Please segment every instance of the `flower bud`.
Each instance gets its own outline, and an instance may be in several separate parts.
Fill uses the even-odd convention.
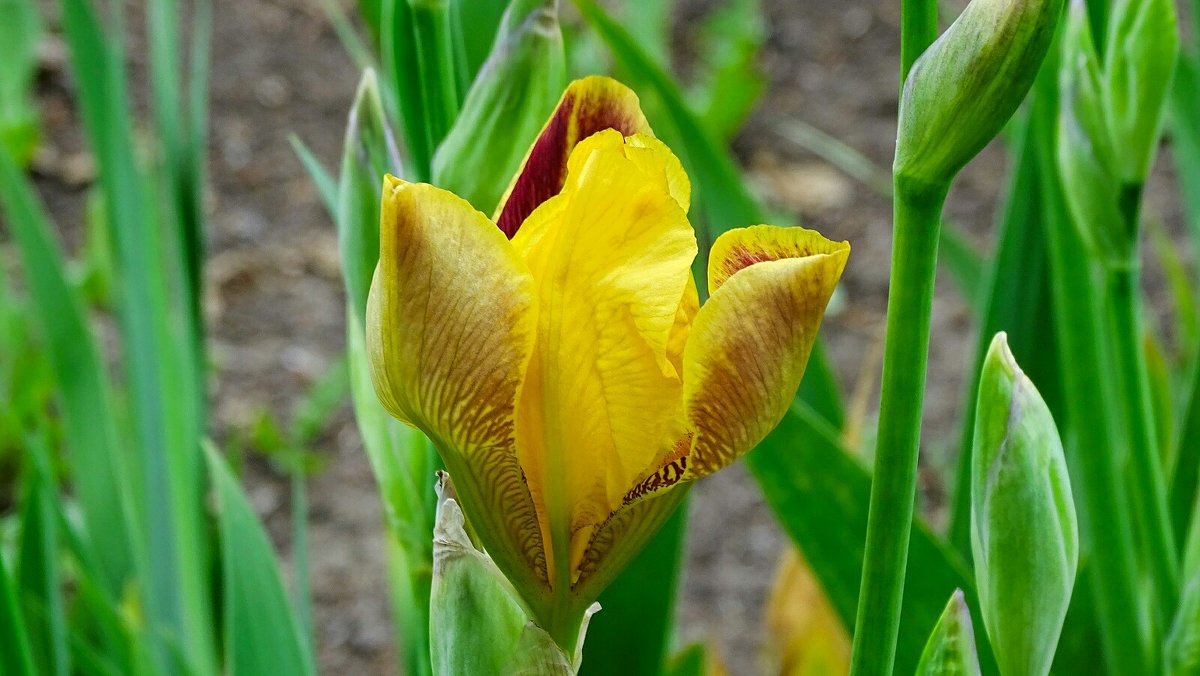
[[[944,187],[1003,127],[1027,94],[1051,43],[1064,0],[973,0],[941,37],[916,61],[904,86],[900,104],[898,135],[894,171],[897,179]]]
[[[973,626],[963,592],[959,589],[955,591],[943,613],[934,628],[923,651],[915,673],[918,676],[978,676],[981,672],[974,636]]]
[[[1105,53],[1104,83],[1111,141],[1115,151],[1120,180],[1124,183],[1141,185],[1146,180],[1159,142],[1174,72],[1180,49],[1174,0],[1116,0],[1113,7]]]
[[[451,676],[461,674],[503,674],[507,676],[575,674],[580,656],[568,657],[547,633],[533,623],[514,589],[488,555],[476,548],[467,534],[465,518],[458,504],[448,474],[439,473],[437,514],[434,530],[433,573],[430,597],[430,646],[434,676]],[[584,617],[577,644],[581,650],[588,619],[599,608],[595,604]]]
[[[1002,332],[993,339],[982,369],[976,414],[971,491],[971,536],[976,578],[983,619],[1001,673],[1037,676],[1049,673],[1072,592],[1078,562],[1078,537],[1075,511],[1062,447],[1054,421],[1037,390],[1015,362]]]
[[[558,0],[512,0],[504,16],[491,53],[466,96],[461,111],[433,159],[433,183],[466,199],[477,209],[490,214],[498,204],[511,176],[516,172],[525,154],[553,109],[566,84],[566,69],[562,36],[558,16]]]
[[[1116,263],[1129,259],[1135,239],[1119,208],[1118,197],[1121,188],[1116,171],[1116,153],[1108,133],[1101,71],[1091,32],[1091,24],[1083,0],[1072,0],[1064,41],[1064,62],[1060,72],[1060,98],[1056,158],[1068,208],[1086,246],[1093,257],[1101,261]]]

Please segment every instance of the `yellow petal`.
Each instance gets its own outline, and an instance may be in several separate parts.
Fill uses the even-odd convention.
[[[602,130],[614,129],[626,136],[636,133],[651,134],[649,125],[641,111],[638,98],[632,90],[609,77],[591,76],[572,82],[566,89],[555,110],[535,141],[497,208],[494,220],[510,239],[535,209],[561,191],[568,174],[567,163],[577,143]]]
[[[518,417],[518,449],[537,502],[542,506],[557,566],[563,574],[577,566],[593,530],[613,513],[631,484],[686,432],[682,429],[682,388],[677,367],[671,363],[672,337],[691,277],[689,268],[696,252],[695,236],[662,168],[670,164],[669,158],[630,158],[642,152],[670,152],[659,146],[627,144],[617,131],[594,134],[576,148],[563,192],[536,209],[511,242],[524,257],[536,281],[538,296],[538,339]]]
[[[684,355],[685,409],[689,428],[694,435],[687,461],[685,480],[707,475],[727,465],[757,444],[783,418],[799,385],[829,299],[839,279],[849,253],[849,244],[831,242],[812,230],[757,226],[729,231],[718,238],[711,251],[709,269],[711,296],[695,317]]]
[[[455,195],[427,184],[409,184],[389,176],[384,183],[381,225],[380,259],[369,296],[366,333],[372,376],[380,401],[391,414],[425,432],[434,441],[455,483],[461,502],[490,554],[520,588],[547,587],[548,569],[535,509],[515,453],[515,409],[535,338],[536,316],[534,281],[527,267],[493,223]]]
[[[620,509],[607,520],[595,528],[587,540],[576,569],[575,593],[586,600],[600,593],[642,550],[674,512],[687,494],[687,490],[673,490]]]

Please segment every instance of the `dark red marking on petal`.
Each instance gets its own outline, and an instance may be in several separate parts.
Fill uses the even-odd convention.
[[[545,201],[561,192],[566,180],[567,164],[570,153],[579,142],[596,133],[611,128],[627,136],[641,131],[640,111],[623,107],[616,101],[579,95],[573,88],[569,87],[552,116],[535,142],[505,203],[496,224],[511,239],[529,215]]]
[[[737,246],[723,262],[727,278],[731,277],[737,272],[758,263],[766,262],[788,258],[801,258],[813,255],[814,252],[806,249],[787,251],[777,251],[773,252],[760,249],[753,250],[744,246]]]

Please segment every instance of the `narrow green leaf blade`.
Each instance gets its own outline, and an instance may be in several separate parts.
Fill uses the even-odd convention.
[[[866,470],[840,448],[833,430],[804,404],[796,404],[772,433],[744,459],[759,483],[768,504],[821,582],[826,594],[847,627],[852,626],[856,612],[869,503],[870,478]],[[943,611],[944,601],[955,589],[964,589],[971,606],[977,609],[972,582],[964,562],[920,522],[914,524],[909,555],[909,569],[920,573],[906,576],[905,597],[896,657],[896,673],[910,673],[915,669],[926,641],[928,629],[936,624]],[[981,644],[980,657],[991,654]]]
[[[64,421],[70,471],[91,547],[98,561],[98,576],[108,591],[117,594],[132,571],[131,540],[127,519],[127,474],[117,449],[115,422],[108,383],[96,342],[88,326],[82,305],[69,284],[64,257],[52,234],[52,226],[29,185],[6,150],[0,148],[0,202],[26,271],[26,280],[35,311],[33,315],[43,334],[57,382]]]
[[[226,668],[232,676],[254,676],[273,673],[315,676],[314,658],[301,635],[295,614],[289,602],[276,558],[266,533],[241,488],[216,450],[210,446],[205,449],[217,501],[218,524],[222,563],[221,578],[224,590],[224,633],[226,641]]]
[[[18,610],[16,594],[12,579],[8,575],[4,561],[4,557],[0,554],[0,673],[9,674],[13,676],[34,676],[33,659],[23,618]]]

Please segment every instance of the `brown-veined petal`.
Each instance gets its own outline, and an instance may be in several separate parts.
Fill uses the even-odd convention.
[[[528,268],[494,224],[462,199],[428,184],[410,184],[390,176],[385,179],[382,204],[380,258],[369,295],[366,334],[372,377],[381,403],[396,417],[423,430],[434,442],[454,479],[461,502],[490,554],[518,587],[528,592],[548,589],[548,568],[535,508],[515,452],[515,409],[535,338],[536,314],[534,282]]]
[[[807,229],[758,226],[724,232],[713,245],[709,261],[710,298],[696,315],[684,354],[685,409],[689,428],[694,436],[687,460],[685,479],[702,477],[724,467],[755,446],[783,418],[800,383],[827,304],[840,277],[849,253],[848,242],[835,243]]]
[[[561,191],[568,174],[567,163],[576,145],[593,134],[606,129],[616,129],[625,137],[636,133],[651,134],[651,130],[641,110],[638,98],[632,90],[613,79],[600,76],[590,76],[572,82],[567,88],[551,116],[535,141],[497,208],[494,220],[507,237],[512,238],[532,212],[543,203]]]
[[[696,239],[664,169],[670,160],[631,159],[628,153],[668,152],[664,147],[629,143],[615,130],[591,135],[574,150],[564,191],[537,209],[511,242],[528,263],[538,287],[538,338],[518,417],[518,450],[536,500],[543,511],[557,571],[573,570],[593,529],[611,516],[631,482],[684,433],[680,373],[670,359],[672,335],[691,276],[690,266],[696,252]]]

